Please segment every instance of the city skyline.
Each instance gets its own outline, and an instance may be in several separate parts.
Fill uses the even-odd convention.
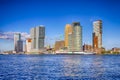
[[[69,1],[69,2],[61,0],[58,4],[58,2],[54,0],[50,1],[40,1],[36,0],[36,1],[31,0],[29,3],[27,0],[23,1],[18,1],[14,0],[10,1],[6,0],[1,0],[0,2],[1,6],[0,10],[2,11],[1,19],[0,20],[1,21],[0,26],[0,32],[10,32],[8,31],[17,32],[27,32],[29,35],[30,33],[29,29],[35,26],[40,25],[42,24],[46,26],[46,33],[47,37],[54,39],[54,40],[52,40],[48,43],[54,43],[56,37],[57,39],[59,35],[62,35],[64,34],[64,26],[73,22],[77,21],[81,23],[83,30],[83,45],[84,43],[88,44],[92,44],[92,35],[93,27],[92,22],[96,20],[101,19],[103,22],[103,47],[109,49],[113,47],[120,47],[120,39],[118,36],[120,28],[119,17],[120,19],[120,13],[119,9],[120,5],[119,6],[119,1],[115,0],[102,0],[94,1],[84,0],[86,1],[81,0]],[[0,45],[1,45],[5,46],[6,40],[4,41],[0,40]],[[45,5],[42,5],[46,3],[47,7],[45,7]],[[40,3],[41,3],[41,5],[37,5]],[[2,44],[3,41],[5,45]],[[8,44],[12,43],[8,41],[9,42]],[[65,37],[63,36],[62,36],[63,38],[62,39]],[[69,6],[72,5],[74,6]],[[75,6],[76,4],[76,8]]]

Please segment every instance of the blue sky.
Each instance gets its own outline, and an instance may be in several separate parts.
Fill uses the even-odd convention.
[[[75,21],[81,22],[80,23],[83,29],[83,43],[92,44],[92,35],[93,27],[92,23],[94,20],[101,19],[103,22],[103,47],[109,49],[113,47],[120,47],[120,5],[120,1],[118,0],[0,0],[0,32],[7,32],[11,31],[16,32],[25,32],[29,33],[30,32],[30,28],[40,25],[45,25],[46,31],[46,36],[49,37],[48,43],[53,43],[57,38],[58,40],[60,35],[64,35],[64,29],[66,24],[70,24]],[[12,45],[13,45],[13,41],[10,41],[12,42],[6,40],[2,42],[0,39],[0,48],[1,50],[1,45],[6,44],[3,46]],[[11,49],[13,49],[13,47],[8,48]]]

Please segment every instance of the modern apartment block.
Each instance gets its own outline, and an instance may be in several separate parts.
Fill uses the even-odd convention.
[[[82,51],[82,27],[80,26],[80,22],[74,22],[72,25],[72,33],[69,33],[69,35],[68,40],[69,38],[68,45],[68,50],[71,51],[77,52]]]
[[[102,21],[100,20],[96,20],[98,21],[94,21],[93,24],[93,47],[94,49],[101,48],[102,48]]]

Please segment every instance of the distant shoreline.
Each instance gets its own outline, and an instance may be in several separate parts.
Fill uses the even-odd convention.
[[[120,55],[120,53],[116,54],[107,53],[105,54],[74,54],[66,53],[62,54],[64,53],[60,54],[62,53],[52,54],[21,54],[17,53],[19,54],[16,54],[12,53],[14,54],[10,53],[12,54],[0,54],[1,55]]]

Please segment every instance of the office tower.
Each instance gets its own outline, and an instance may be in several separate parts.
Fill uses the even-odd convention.
[[[72,25],[72,38],[73,40],[72,41],[73,51],[82,51],[82,27],[81,27],[79,22],[74,22]]]
[[[68,48],[68,43],[69,39],[68,38],[70,33],[72,33],[72,26],[69,24],[67,24],[65,28],[65,47]]]
[[[36,28],[32,28],[30,33],[32,41],[31,48],[32,49],[36,49]]]
[[[17,43],[17,52],[23,52],[23,41],[22,40],[18,40]]]
[[[81,51],[82,51],[82,27],[81,27],[79,22],[74,22],[72,25],[72,33],[71,31],[68,35],[68,51],[76,51],[74,52],[78,51],[76,52]]]
[[[100,48],[98,49],[102,48],[102,21],[100,20],[96,20],[98,21],[94,21],[93,24],[93,48],[95,49],[97,49]]]
[[[55,51],[59,50],[65,47],[65,43],[62,39],[61,41],[56,41],[55,44],[55,48],[54,46]]]
[[[15,33],[14,36],[14,51],[17,51],[17,41],[21,39],[21,37],[20,33]]]
[[[22,52],[23,50],[23,43],[21,39],[21,34],[19,33],[15,33],[14,36],[14,51],[18,52]]]
[[[32,41],[31,38],[27,38],[29,39],[26,39],[26,52],[30,52],[31,50],[31,45]]]
[[[32,28],[31,31],[31,35],[32,43],[32,47],[31,48],[36,50],[40,50],[40,49],[44,48],[44,44],[45,32],[45,27],[43,26],[37,26],[39,27]]]

